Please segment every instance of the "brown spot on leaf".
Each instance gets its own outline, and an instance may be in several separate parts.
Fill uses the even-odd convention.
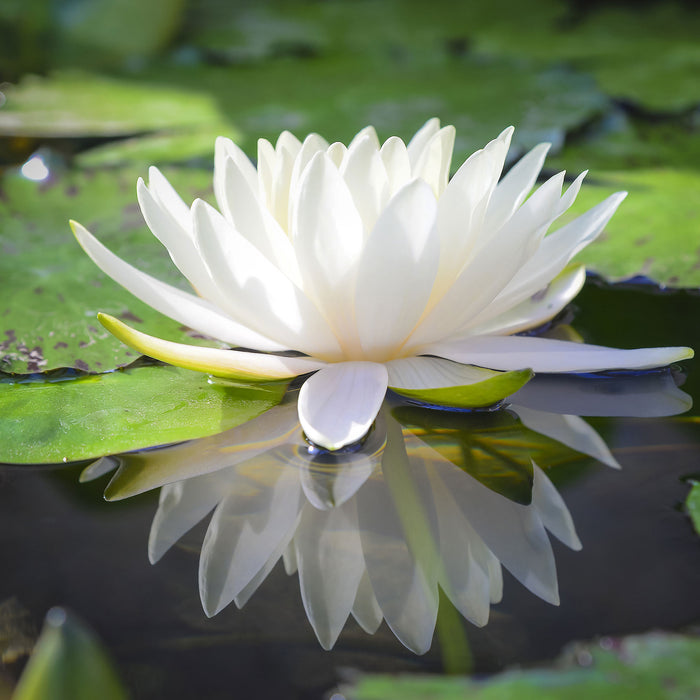
[[[635,246],[640,247],[645,245],[652,241],[653,237],[651,235],[647,235],[647,236],[642,237],[635,240],[634,243]]]
[[[39,295],[44,293],[44,291],[43,287],[36,287],[33,291],[33,293]]]
[[[89,367],[87,363],[83,360],[77,359],[74,363],[74,367],[81,370],[85,371],[89,371]]]
[[[127,309],[119,314],[120,318],[124,320],[128,320],[137,323],[143,323],[143,320]]]
[[[68,346],[68,344],[62,341],[58,341],[54,346],[53,349],[56,350],[69,347]]]

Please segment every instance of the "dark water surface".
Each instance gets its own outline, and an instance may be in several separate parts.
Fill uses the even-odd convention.
[[[347,669],[441,673],[444,663],[438,638],[424,657],[407,652],[384,623],[373,637],[349,620],[332,652],[321,650],[301,604],[297,575],[287,576],[279,563],[241,611],[232,604],[210,620],[203,613],[196,584],[199,550],[208,519],[188,533],[153,567],[147,560],[148,531],[159,500],[156,491],[110,504],[101,498],[107,479],[79,485],[78,478],[84,464],[53,467],[4,467],[0,472],[0,533],[3,569],[0,585],[0,637],[7,676],[17,676],[24,662],[23,645],[28,648],[48,609],[58,604],[74,610],[95,630],[109,650],[134,698],[326,698]],[[477,673],[495,671],[513,664],[537,662],[554,657],[567,642],[604,635],[619,635],[657,629],[678,630],[700,621],[700,541],[680,506],[689,489],[683,478],[700,472],[700,425],[694,408],[684,416],[664,418],[588,418],[622,466],[622,472],[591,462],[574,470],[551,474],[573,517],[583,548],[577,553],[553,540],[562,603],[558,608],[543,602],[505,572],[504,601],[492,607],[489,625],[481,629],[464,622]],[[690,345],[700,349],[700,296],[686,292],[662,293],[652,289],[611,287],[589,283],[575,303],[575,326],[587,342],[621,346]],[[700,379],[693,362],[687,362],[683,390],[700,400]]]

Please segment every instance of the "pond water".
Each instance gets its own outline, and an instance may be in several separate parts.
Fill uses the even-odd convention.
[[[210,619],[204,613],[198,589],[198,561],[210,517],[197,524],[194,505],[180,521],[170,520],[150,542],[153,559],[173,540],[178,540],[154,566],[148,562],[149,532],[159,503],[157,490],[112,502],[103,500],[107,477],[79,483],[85,464],[5,467],[0,471],[0,514],[4,575],[0,584],[0,638],[6,675],[16,678],[47,609],[58,604],[77,612],[103,640],[134,698],[326,698],[352,670],[437,673],[469,665],[478,674],[551,659],[570,641],[658,629],[680,630],[700,621],[700,542],[681,506],[690,486],[683,479],[700,471],[700,426],[692,409],[682,416],[668,416],[684,402],[675,382],[692,397],[700,397],[700,380],[691,363],[680,372],[596,380],[588,377],[555,386],[546,379],[507,410],[475,415],[440,412],[404,405],[388,405],[364,452],[344,456],[342,477],[321,460],[308,469],[309,451],[288,448],[284,420],[274,426],[286,447],[259,462],[259,470],[243,474],[251,494],[244,507],[261,510],[259,494],[282,483],[279,474],[290,465],[298,476],[269,500],[278,513],[293,489],[316,505],[315,514],[329,514],[328,502],[355,504],[361,526],[377,537],[361,540],[367,558],[376,557],[373,586],[384,586],[383,612],[399,628],[398,613],[388,613],[393,586],[398,600],[409,595],[404,578],[390,579],[405,563],[396,553],[397,531],[411,532],[438,569],[459,567],[459,556],[440,561],[420,539],[426,530],[437,527],[445,538],[472,527],[526,579],[527,541],[514,538],[517,551],[508,554],[508,515],[521,507],[494,491],[526,504],[533,477],[530,455],[547,473],[566,504],[583,547],[577,552],[550,535],[558,579],[560,606],[547,604],[504,569],[502,602],[492,605],[488,624],[480,628],[456,616],[443,595],[437,633],[428,652],[419,656],[405,648],[385,622],[371,636],[350,618],[331,651],[323,651],[308,620],[297,574],[288,575],[278,562],[239,611],[232,603]],[[663,292],[646,285],[607,286],[591,280],[576,301],[573,325],[586,341],[620,346],[685,345],[700,347],[700,296],[687,292]],[[530,424],[555,404],[556,415],[584,405],[587,424],[600,435],[622,470],[610,468],[547,439],[539,442],[519,422]],[[442,520],[448,496],[459,502],[463,481],[445,481],[437,487],[435,452],[426,458],[417,434],[444,456],[461,455],[459,478],[467,479],[480,496],[462,509],[476,520]],[[382,447],[430,467],[410,477],[371,474]],[[191,446],[127,459],[125,468],[155,467],[168,453],[175,463],[191,464]],[[566,519],[551,492],[539,512],[545,526],[566,538]],[[346,584],[346,571],[321,571],[331,596]],[[605,459],[605,448],[576,423],[590,449]],[[210,548],[210,590],[223,555]],[[306,524],[306,536],[298,529],[296,556],[305,551],[299,541],[313,542],[313,526]],[[226,488],[213,477],[202,488],[217,491],[214,506]],[[391,492],[396,512],[383,506],[382,490]],[[217,443],[206,454],[237,451]],[[223,599],[210,591],[210,607]],[[344,529],[323,521],[330,533]],[[413,507],[429,500],[435,509]],[[602,393],[588,392],[597,380]],[[306,578],[307,597],[315,583]]]

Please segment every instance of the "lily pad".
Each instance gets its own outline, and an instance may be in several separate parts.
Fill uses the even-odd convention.
[[[365,676],[343,692],[354,700],[416,700],[428,698],[435,700],[455,700],[467,697],[476,700],[582,700],[593,697],[606,700],[634,697],[640,700],[679,700],[695,697],[700,693],[700,677],[696,671],[700,662],[700,639],[678,635],[651,634],[644,636],[600,640],[600,644],[577,644],[564,653],[551,669],[507,671],[485,680],[476,681],[460,677],[380,676]]]
[[[103,274],[79,247],[70,231],[68,220],[73,217],[86,225],[110,248],[147,272],[173,284],[183,284],[183,279],[172,264],[168,255],[147,229],[136,204],[135,187],[137,176],[147,174],[137,169],[88,173],[69,173],[43,184],[29,181],[14,173],[3,178],[0,212],[0,369],[12,372],[31,372],[64,366],[100,372],[132,362],[137,356],[102,329],[96,319],[97,312],[102,311],[141,324],[160,337],[197,344],[212,344],[209,340],[198,338],[136,299]],[[211,173],[191,169],[185,172],[170,169],[167,175],[185,199],[204,194],[210,186]]]
[[[568,214],[570,218],[588,209],[612,192],[626,189],[629,194],[598,240],[583,250],[575,259],[607,278],[615,280],[644,275],[662,284],[677,287],[700,287],[700,245],[698,235],[700,228],[700,203],[697,196],[700,191],[700,176],[697,172],[668,169],[597,173],[595,180],[583,188],[575,204]]]
[[[126,700],[128,696],[103,648],[92,632],[73,616],[60,608],[53,608],[48,612],[45,624],[34,651],[13,695],[14,700],[90,700],[97,697],[107,700]]]
[[[279,403],[287,386],[282,383],[237,387],[209,383],[206,375],[169,366],[140,365],[99,375],[84,375],[66,380],[39,375],[32,377],[5,377],[0,384],[0,414],[4,416],[0,424],[0,462],[24,464],[75,461],[211,435],[233,427],[251,419]]]

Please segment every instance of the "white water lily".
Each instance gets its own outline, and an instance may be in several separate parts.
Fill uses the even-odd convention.
[[[361,440],[373,423],[388,387],[410,397],[457,406],[488,405],[518,389],[535,372],[588,372],[619,368],[636,369],[658,367],[693,355],[689,348],[616,349],[513,334],[539,326],[555,316],[579,291],[586,275],[582,266],[569,267],[570,258],[599,235],[626,193],[617,193],[550,234],[549,227],[574,203],[585,172],[562,193],[564,172],[551,177],[530,195],[549,146],[541,143],[526,155],[499,181],[513,131],[511,127],[467,160],[448,182],[455,129],[432,119],[406,145],[395,136],[381,144],[372,126],[361,131],[347,147],[312,134],[302,142],[284,131],[275,145],[259,140],[257,169],[230,139],[217,139],[213,186],[219,211],[198,198],[189,208],[157,169],[150,169],[148,186],[139,179],[138,198],[146,222],[197,293],[193,295],[154,279],[112,254],[79,224],[71,222],[78,241],[102,270],[146,303],[179,322],[230,345],[255,351],[196,347],[159,340],[132,329],[116,319],[102,314],[101,322],[119,338],[141,352],[184,367],[245,380],[283,379],[314,372],[301,387],[298,416],[309,439],[331,450]]]

